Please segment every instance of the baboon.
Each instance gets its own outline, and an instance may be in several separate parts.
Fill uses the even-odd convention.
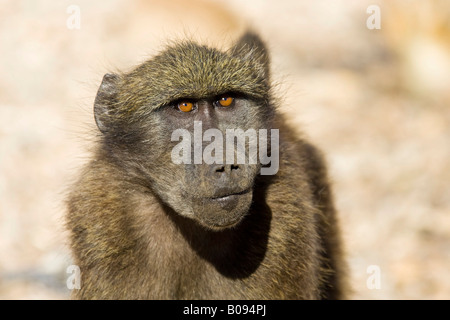
[[[287,125],[283,115],[277,108],[278,102],[271,85],[269,56],[264,42],[254,32],[246,32],[230,49],[220,50],[188,41],[175,42],[157,55],[128,72],[104,75],[94,103],[94,115],[98,129],[98,140],[91,160],[84,168],[68,197],[67,223],[74,260],[81,270],[81,289],[73,291],[73,298],[86,299],[344,299],[347,290],[345,266],[332,196],[321,152]],[[192,135],[196,121],[201,122],[203,130],[216,129],[225,135],[228,129],[278,129],[279,143],[269,143],[268,152],[279,155],[279,167],[275,174],[260,174],[268,165],[259,159],[254,163],[230,163],[225,161],[176,163],[173,159],[173,149],[180,142],[171,138],[175,129],[185,129]],[[203,140],[199,150],[204,152],[206,145]]]

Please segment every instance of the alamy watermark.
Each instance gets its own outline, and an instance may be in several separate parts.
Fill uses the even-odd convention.
[[[372,30],[377,29],[381,29],[381,10],[379,6],[377,5],[371,5],[366,9],[366,13],[371,15],[367,18],[366,23],[366,25],[368,29]]]
[[[81,29],[81,11],[79,6],[77,5],[71,5],[67,7],[66,12],[66,13],[71,15],[66,19],[66,25],[69,30]]]
[[[192,136],[187,129],[178,129],[174,130],[171,136],[171,141],[181,141],[172,149],[171,158],[174,164],[200,164],[204,163],[209,164],[257,164],[259,155],[259,161],[263,166],[261,169],[261,175],[273,175],[277,173],[279,168],[279,129],[270,129],[270,155],[269,157],[268,133],[268,129],[248,129],[245,131],[239,128],[233,129],[226,129],[225,139],[221,130],[214,128],[207,129],[203,133],[201,121],[194,121],[194,128]],[[204,147],[204,142],[210,143]]]
[[[71,290],[76,289],[81,289],[81,274],[80,267],[76,265],[71,265],[67,267],[66,272],[67,273],[71,275],[68,277],[66,282],[67,288]]]
[[[381,268],[377,265],[369,265],[366,270],[366,273],[371,275],[366,279],[366,284],[367,288],[371,290],[376,289],[381,289]]]

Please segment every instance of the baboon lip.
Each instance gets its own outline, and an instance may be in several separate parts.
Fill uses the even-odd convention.
[[[246,194],[250,192],[252,190],[249,188],[239,192],[226,194],[220,196],[214,197],[209,198],[212,200],[219,201],[226,201],[232,198],[233,197]]]

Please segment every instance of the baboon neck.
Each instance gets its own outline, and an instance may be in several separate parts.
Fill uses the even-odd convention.
[[[208,229],[193,220],[179,215],[169,208],[166,207],[167,214],[183,237],[190,249],[201,259],[210,263],[223,275],[230,278],[246,278],[256,271],[266,254],[268,238],[270,229],[271,213],[270,209],[263,203],[256,201],[252,206],[243,221],[237,226],[217,231]]]

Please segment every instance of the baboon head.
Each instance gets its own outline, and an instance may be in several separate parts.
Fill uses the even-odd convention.
[[[102,149],[114,163],[122,168],[129,179],[147,186],[167,205],[180,215],[191,218],[209,229],[217,230],[234,226],[242,220],[251,205],[255,180],[261,169],[261,150],[252,149],[261,137],[261,130],[270,130],[274,111],[271,103],[268,58],[264,45],[258,37],[248,32],[232,48],[222,51],[190,42],[177,43],[129,72],[121,74],[105,74],[95,101],[94,112],[97,125],[101,132]],[[245,143],[238,149],[239,139],[245,137]],[[237,139],[230,137],[234,133]]]

